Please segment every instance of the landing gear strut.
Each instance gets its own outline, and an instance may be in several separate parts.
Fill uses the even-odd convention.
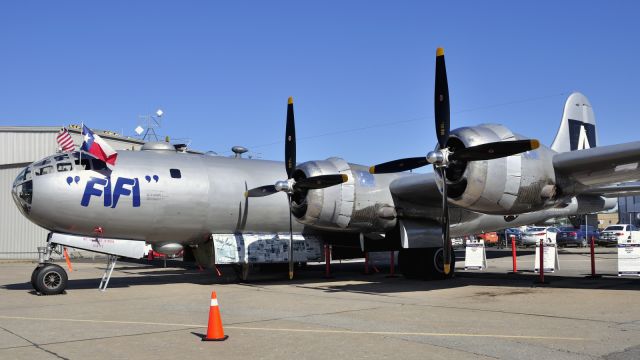
[[[46,247],[38,247],[39,259],[39,263],[32,273],[31,278],[31,283],[34,289],[39,293],[43,295],[56,295],[64,292],[67,286],[68,278],[66,271],[58,265],[50,263],[51,255],[54,251],[59,252],[55,244],[48,243]]]
[[[414,248],[410,249],[401,249],[399,253],[399,267],[404,277],[411,279],[436,280],[452,278],[455,268],[455,255],[452,251],[451,266],[452,271],[447,275],[444,274],[444,261],[442,248]]]

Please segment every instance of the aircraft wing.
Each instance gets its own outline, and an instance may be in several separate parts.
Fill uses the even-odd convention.
[[[390,191],[395,198],[405,202],[416,203],[414,204],[432,205],[437,208],[441,208],[442,197],[441,193],[437,185],[434,173],[427,173],[413,176],[406,176],[393,181],[390,185]]]
[[[618,184],[620,185],[597,187],[589,188],[580,193],[584,194],[588,194],[599,195],[607,197],[615,197],[640,196],[640,184]]]
[[[442,215],[442,196],[433,173],[426,173],[403,177],[397,179],[392,182],[389,187],[395,203],[396,210],[399,216],[413,218],[429,219],[439,221]],[[456,222],[460,220],[458,212],[453,209],[456,207],[451,207],[451,213],[452,221]]]
[[[640,141],[599,147],[556,154],[553,158],[553,165],[557,175],[574,188],[576,193],[584,193],[594,191],[598,193],[612,193],[611,188],[606,186],[620,183],[640,180]]]

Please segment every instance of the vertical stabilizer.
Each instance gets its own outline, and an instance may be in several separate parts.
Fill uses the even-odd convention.
[[[595,116],[591,105],[588,99],[581,93],[575,92],[570,95],[566,101],[560,126],[554,141],[550,148],[557,152],[565,152],[596,147],[597,143],[597,136],[595,124]]]

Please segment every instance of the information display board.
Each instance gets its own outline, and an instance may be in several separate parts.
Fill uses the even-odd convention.
[[[640,276],[640,241],[636,239],[625,239],[618,241],[617,249],[618,255],[618,276]]]
[[[547,238],[544,243],[543,264],[545,272],[550,272],[552,273],[559,269],[559,261],[556,242],[555,239]],[[534,267],[534,272],[538,273],[540,268],[540,245],[536,245]]]
[[[246,233],[244,234],[211,234],[214,247],[215,263],[220,265],[229,264],[270,263],[285,263],[289,261],[289,233]],[[322,243],[319,238],[312,235],[293,234],[293,253],[294,261],[298,262],[319,261],[323,259]]]
[[[486,254],[484,240],[467,240],[466,244],[465,253],[465,263],[464,270],[485,270],[487,267]]]

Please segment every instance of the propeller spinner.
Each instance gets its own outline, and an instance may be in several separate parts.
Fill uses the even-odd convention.
[[[287,179],[279,181],[272,185],[266,185],[251,189],[245,192],[245,197],[261,197],[271,195],[279,192],[283,192],[287,194],[290,212],[289,213],[290,236],[289,245],[289,278],[293,279],[293,252],[292,215],[291,210],[292,196],[296,193],[312,189],[321,189],[340,184],[348,181],[348,176],[344,174],[338,174],[322,175],[299,179],[294,179],[294,174],[296,163],[296,145],[295,126],[293,106],[293,98],[289,97],[288,101],[287,112],[285,140],[285,166]]]
[[[450,228],[449,219],[446,170],[451,161],[475,161],[488,160],[510,156],[539,148],[539,140],[524,140],[493,142],[460,149],[453,151],[447,146],[450,130],[450,113],[449,94],[444,53],[443,48],[438,48],[436,54],[436,66],[434,100],[435,125],[438,144],[438,149],[428,153],[426,157],[418,157],[399,159],[370,167],[370,173],[385,173],[405,171],[421,167],[430,164],[434,165],[435,170],[439,172],[442,182],[442,231],[444,266],[444,272],[447,276],[451,270],[451,264],[452,248],[449,233]]]

